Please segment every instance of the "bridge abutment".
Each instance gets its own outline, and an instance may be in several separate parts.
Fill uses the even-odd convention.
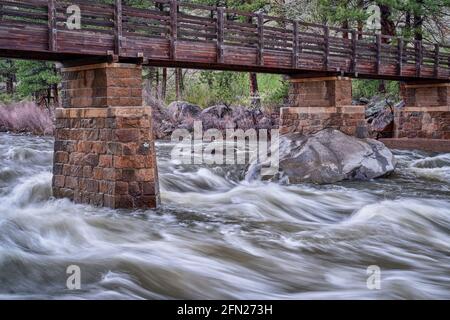
[[[114,63],[110,64],[103,63],[62,69],[62,108],[56,109],[56,121],[53,188],[53,193],[56,198],[69,198],[75,202],[114,208],[155,208],[159,203],[159,193],[156,157],[152,127],[151,109],[142,104],[142,71],[140,66]]]
[[[352,105],[352,86],[351,79],[342,77],[328,77],[324,78],[303,78],[299,79],[293,78],[289,79],[290,83],[289,96],[289,107],[281,108],[281,121],[280,128],[281,134],[296,132],[307,134],[313,133],[326,128],[335,128],[349,135],[354,135],[362,137],[366,136],[365,113],[364,106],[358,106]]]
[[[405,103],[404,108],[395,110],[395,138],[408,138],[413,139],[417,138],[424,139],[450,139],[450,83],[440,83],[422,84],[402,83],[401,88],[401,93]]]

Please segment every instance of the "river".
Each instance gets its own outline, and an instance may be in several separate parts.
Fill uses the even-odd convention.
[[[0,134],[0,299],[429,299],[450,299],[450,154],[433,155],[419,152],[395,151],[399,166],[393,176],[369,182],[346,182],[330,186],[290,185],[257,181],[247,182],[243,177],[242,167],[181,166],[169,160],[171,143],[161,142],[157,144],[162,202],[161,208],[155,211],[120,211],[74,204],[67,200],[54,200],[51,195],[53,140],[49,138]],[[66,286],[69,265],[79,266],[81,273],[81,290],[69,290]],[[380,289],[368,290],[368,266],[379,266]]]

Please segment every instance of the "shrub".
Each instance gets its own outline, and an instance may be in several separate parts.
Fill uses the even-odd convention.
[[[42,135],[49,135],[53,134],[54,125],[53,122],[53,112],[49,109],[45,109],[38,107],[35,103],[29,102],[21,102],[17,103],[13,103],[9,105],[0,105],[0,129],[4,131],[24,132]]]
[[[352,81],[353,91],[353,98],[355,99],[366,98],[370,99],[372,97],[380,94],[380,80],[366,80],[356,79]],[[398,101],[400,100],[399,83],[395,81],[385,81],[385,87],[386,91],[385,96],[390,96],[393,100]]]

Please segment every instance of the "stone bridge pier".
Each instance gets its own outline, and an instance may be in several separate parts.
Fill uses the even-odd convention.
[[[152,126],[151,109],[142,105],[142,71],[140,66],[114,63],[110,64],[109,63],[62,68],[62,106],[56,110],[56,130],[55,135],[53,177],[53,193],[56,198],[69,198],[75,202],[113,208],[156,208],[159,203],[159,192],[156,156]]]
[[[289,79],[290,84],[289,95],[289,107],[281,108],[280,133],[283,134],[294,132],[299,132],[305,134],[313,133],[326,128],[335,128],[347,134],[362,137],[366,137],[367,133],[365,122],[365,106],[352,105],[352,83],[350,78],[340,77],[304,78],[297,78],[293,77]]]
[[[450,83],[432,83],[428,84],[406,83],[402,83],[401,88],[401,93],[405,102],[405,108],[395,110],[395,138],[426,139],[441,139],[450,140]]]

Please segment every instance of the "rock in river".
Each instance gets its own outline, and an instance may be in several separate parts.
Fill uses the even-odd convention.
[[[263,177],[267,179],[281,178],[290,183],[300,183],[305,182],[321,184],[334,183],[345,180],[368,180],[388,175],[394,171],[396,163],[393,153],[382,143],[372,139],[359,139],[345,134],[337,130],[331,129],[325,129],[314,134],[306,135],[295,133],[280,137],[280,162],[279,175],[270,177]],[[249,169],[248,177],[259,171],[258,167],[253,164]]]

